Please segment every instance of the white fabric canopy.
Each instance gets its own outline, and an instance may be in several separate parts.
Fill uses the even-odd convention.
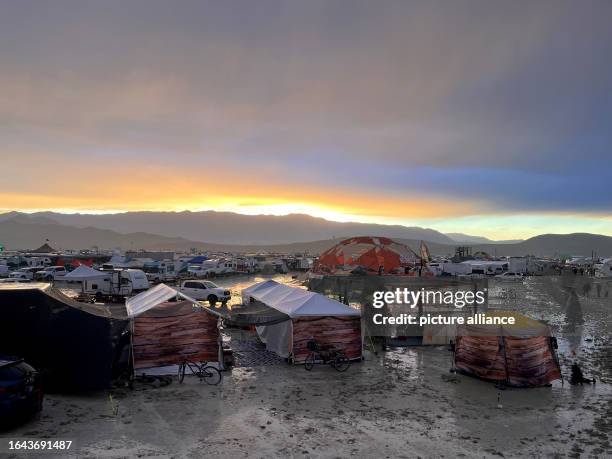
[[[178,296],[189,301],[198,306],[203,306],[196,300],[173,288],[166,285],[166,284],[161,283],[156,286],[133,297],[129,298],[126,302],[126,307],[127,313],[130,318],[137,316],[155,307],[160,304]],[[218,313],[210,309],[211,308],[204,308],[209,312],[218,316],[222,316]]]
[[[243,304],[249,304],[249,297],[253,297],[252,293],[256,291],[262,291],[265,289],[279,285],[277,281],[271,280],[267,280],[252,285],[249,287],[243,290],[241,296],[242,296]]]
[[[277,310],[286,314],[291,318],[295,318],[313,316],[360,316],[361,312],[358,310],[331,299],[321,294],[290,286],[278,283],[274,281],[269,280],[250,287],[243,292],[243,299],[247,295]]]
[[[109,274],[94,269],[82,264],[76,268],[76,269],[62,277],[62,280],[73,281],[83,281],[97,279],[106,278],[110,278]]]

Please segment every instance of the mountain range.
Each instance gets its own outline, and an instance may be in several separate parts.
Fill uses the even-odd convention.
[[[593,251],[602,256],[612,255],[612,237],[585,233],[562,235],[547,234],[520,241],[492,241],[486,238],[455,233],[446,234],[427,228],[355,223],[339,223],[305,215],[271,216],[251,216],[222,212],[131,212],[119,214],[65,214],[46,212],[30,214],[15,212],[0,214],[0,243],[8,249],[34,249],[48,239],[55,248],[68,249],[100,248],[188,250],[194,248],[202,250],[238,252],[266,251],[277,252],[307,252],[315,254],[332,246],[343,238],[360,235],[387,236],[405,243],[417,251],[421,240],[426,241],[432,253],[438,255],[453,254],[456,244],[469,244],[474,252],[481,250],[494,255],[524,255],[551,256],[562,254],[590,256]]]

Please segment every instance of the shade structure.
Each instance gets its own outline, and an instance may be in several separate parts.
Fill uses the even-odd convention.
[[[128,317],[133,318],[171,299],[178,297],[189,301],[193,304],[199,305],[198,301],[171,287],[165,284],[161,283],[156,286],[133,297],[129,298],[126,302],[126,308]],[[220,317],[220,314],[208,308],[205,308],[211,313]]]
[[[561,377],[560,367],[556,355],[549,327],[542,323],[517,313],[501,312],[491,312],[487,316],[514,316],[515,325],[469,325],[459,326],[457,330],[455,353],[455,368],[462,373],[515,387],[533,387],[544,386]]]
[[[283,357],[289,358],[295,363],[302,363],[308,354],[307,344],[312,338],[324,346],[329,346],[344,354],[351,359],[360,359],[362,355],[361,311],[343,304],[317,293],[271,281],[266,281],[254,285],[243,291],[247,311],[238,314],[239,320],[245,320],[245,316],[249,315],[250,323],[257,324],[257,333],[268,349]],[[253,313],[246,312],[255,308]],[[276,311],[273,315],[269,310]]]
[[[217,316],[206,308],[194,308],[192,302],[188,300],[177,302],[163,302],[139,314],[133,321],[133,346],[134,370],[139,373],[176,374],[177,366],[185,360],[197,362],[205,361],[212,362],[219,362],[221,345]]]
[[[385,237],[363,236],[346,239],[321,254],[313,267],[313,272],[324,274],[333,274],[338,272],[360,268],[369,273],[390,273],[403,274],[406,269],[417,265],[420,261],[419,256],[406,245]]]
[[[286,315],[291,318],[329,316],[344,316],[361,317],[361,312],[356,309],[329,298],[321,294],[313,292],[300,288],[290,286],[273,281],[266,281],[259,284],[255,284],[246,294],[250,297]]]
[[[169,286],[162,283],[127,300],[126,305],[127,314],[133,321],[133,336],[132,340],[135,371],[142,373],[165,374],[175,374],[179,364],[185,360],[196,361],[222,362],[221,353],[222,345],[218,328],[221,315],[212,309],[203,306],[196,300]],[[178,297],[184,300],[180,302],[168,302]]]
[[[62,280],[71,281],[82,281],[99,279],[106,278],[110,278],[109,274],[101,271],[99,271],[82,264],[71,272],[63,276]]]

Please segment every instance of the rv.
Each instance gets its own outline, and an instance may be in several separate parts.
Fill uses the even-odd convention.
[[[176,280],[177,276],[174,263],[170,261],[154,261],[152,262],[146,262],[143,267],[143,270],[146,274],[148,281],[154,283],[167,282],[171,282]]]
[[[149,282],[146,275],[142,270],[134,269],[102,269],[101,272],[108,275],[98,279],[82,280],[82,292],[98,296],[125,297],[131,296],[146,290],[149,288]]]

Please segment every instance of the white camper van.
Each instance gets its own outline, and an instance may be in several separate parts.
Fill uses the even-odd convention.
[[[98,296],[126,297],[131,296],[149,289],[149,283],[145,274],[142,270],[134,269],[104,269],[99,271],[106,275],[102,277],[82,280],[82,292]]]

